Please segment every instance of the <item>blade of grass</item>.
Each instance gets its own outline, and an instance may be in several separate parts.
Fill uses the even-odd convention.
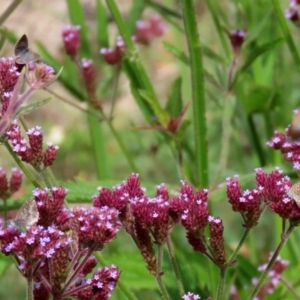
[[[200,188],[204,188],[208,187],[208,162],[207,139],[205,108],[204,80],[201,45],[197,28],[196,16],[195,13],[192,0],[181,0],[184,23],[186,35],[190,57],[191,67],[192,100],[194,132],[195,147],[196,181],[196,186]]]
[[[299,54],[296,47],[290,31],[283,13],[278,0],[272,0],[273,6],[278,18],[283,34],[296,66],[298,72],[300,73],[300,59]]]
[[[108,30],[108,18],[105,7],[103,5],[101,0],[96,0],[96,7],[97,27],[97,34],[98,46],[99,48],[104,47],[106,48],[109,47]]]
[[[129,32],[133,35],[136,27],[136,23],[141,17],[146,5],[146,1],[144,0],[140,0],[138,1],[133,1],[132,5],[129,12],[129,19],[127,20],[127,24]]]

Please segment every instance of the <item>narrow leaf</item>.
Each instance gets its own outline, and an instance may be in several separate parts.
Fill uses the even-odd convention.
[[[108,30],[108,18],[105,7],[103,5],[101,0],[96,0],[96,7],[97,27],[97,33],[98,47],[100,48],[105,47],[105,48],[109,47]]]
[[[170,114],[172,118],[174,118],[178,117],[178,116],[182,110],[183,105],[182,100],[182,79],[180,75],[178,78],[176,78],[172,84],[169,95],[168,100],[166,107],[166,111]]]
[[[188,65],[190,64],[189,58],[188,57],[184,52],[172,45],[167,42],[163,42],[163,44],[166,50],[171,53],[181,61],[185,64]]]
[[[21,107],[18,111],[16,115],[16,117],[26,114],[30,113],[31,111],[48,103],[52,98],[53,97],[49,97],[41,101],[28,105]]]
[[[160,124],[165,127],[166,126],[167,126],[170,120],[170,117],[168,113],[161,108],[160,104],[157,99],[153,97],[154,96],[145,90],[138,90],[139,94],[148,102]]]

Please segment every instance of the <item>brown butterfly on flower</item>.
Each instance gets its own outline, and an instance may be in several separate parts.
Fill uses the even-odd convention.
[[[15,219],[9,220],[7,221],[7,225],[9,225],[20,228],[33,225],[36,224],[39,218],[39,213],[37,209],[36,201],[33,199],[29,199],[21,206],[19,210]]]
[[[30,62],[31,62],[35,61],[39,59],[39,55],[38,54],[31,51],[28,47],[28,40],[26,35],[24,34],[19,40],[16,44],[14,49],[14,53],[16,57],[16,63],[21,64],[27,64]]]
[[[300,205],[300,182],[298,182],[294,184],[287,192],[288,196],[294,200],[297,204],[299,207]]]

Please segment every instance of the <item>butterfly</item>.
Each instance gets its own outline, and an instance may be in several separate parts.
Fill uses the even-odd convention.
[[[8,225],[19,227],[19,228],[29,226],[36,224],[39,218],[39,213],[37,209],[36,201],[33,199],[29,199],[22,205],[17,214],[16,218],[8,221]]]
[[[24,34],[19,40],[16,44],[14,49],[14,53],[16,57],[16,63],[21,64],[26,64],[30,62],[35,61],[39,59],[39,55],[38,54],[31,51],[28,47],[28,40],[26,35]]]
[[[300,205],[300,182],[298,182],[292,186],[287,192],[288,196],[292,198],[297,204],[299,207]]]

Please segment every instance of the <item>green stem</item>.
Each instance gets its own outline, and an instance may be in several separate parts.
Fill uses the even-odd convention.
[[[168,235],[166,242],[169,254],[173,268],[175,275],[180,296],[182,297],[185,294],[182,280],[180,272],[177,261],[176,260],[175,254],[172,242],[170,236]]]
[[[0,198],[3,202],[3,206],[4,218],[5,223],[8,219],[7,208],[7,199],[2,199]]]
[[[23,0],[14,0],[7,8],[2,14],[0,17],[0,24],[1,26],[8,17],[9,17],[16,8],[22,1]]]
[[[107,120],[107,123],[110,129],[114,136],[114,137],[118,143],[118,144],[126,158],[128,163],[131,168],[133,172],[138,173],[139,173],[138,169],[131,154],[128,151],[126,147],[123,142],[123,141],[118,133],[115,129],[110,120]]]
[[[156,271],[155,278],[159,287],[161,293],[164,300],[171,300],[166,288],[162,281],[162,277],[161,270],[163,258],[163,247],[162,245],[158,245],[158,254]]]
[[[223,267],[223,269],[221,266],[220,271],[218,285],[217,294],[217,298],[215,299],[219,300],[222,300],[224,295],[225,280],[227,267]]]
[[[251,229],[249,228],[247,228],[244,232],[242,237],[238,245],[234,251],[231,255],[228,261],[228,265],[230,266],[235,259],[237,255],[238,254],[240,249],[244,243],[249,234]]]
[[[260,290],[264,283],[271,269],[276,261],[277,258],[281,250],[287,241],[290,235],[295,227],[294,225],[290,225],[289,229],[281,235],[281,240],[278,246],[268,264],[266,268],[262,274],[257,284],[254,289],[250,295],[248,299],[250,300],[254,299],[257,294]]]
[[[280,2],[277,0],[272,0],[273,6],[278,18],[283,34],[294,61],[297,69],[300,74],[300,59],[299,54],[296,47],[290,31],[285,17],[280,6]]]
[[[98,175],[98,179],[107,179],[108,177],[107,161],[104,143],[105,138],[104,137],[102,125],[99,122],[98,118],[95,117],[88,114],[87,117],[89,128],[91,143],[93,148],[95,160],[95,164],[97,169]]]
[[[32,278],[28,278],[27,281],[27,295],[26,299],[28,300],[32,300],[34,299],[33,296],[33,280]]]
[[[117,287],[122,291],[127,298],[127,299],[132,300],[137,300],[137,299],[134,294],[130,291],[124,282],[120,279],[119,279],[117,283]],[[97,259],[103,267],[107,265],[107,263],[102,256],[98,253],[96,255]]]
[[[46,167],[45,171],[44,171],[49,179],[50,183],[51,181],[51,186],[53,187],[57,186],[57,182],[55,177],[50,167]]]
[[[36,166],[35,169],[36,171],[40,176],[44,182],[47,188],[51,189],[53,187],[51,183],[51,181],[48,176],[48,175],[44,169],[43,171],[40,167]]]
[[[32,174],[25,166],[19,158],[14,152],[9,143],[7,142],[9,141],[5,141],[4,144],[6,148],[19,167],[28,179],[33,185],[33,186],[37,188],[37,187],[41,187],[41,186],[36,180],[33,176]]]
[[[192,90],[193,112],[194,134],[195,145],[196,149],[195,151],[196,187],[204,188],[208,186],[208,159],[207,142],[206,119],[205,115],[206,111],[205,106],[204,80],[201,45],[197,28],[197,23],[192,0],[181,0],[184,23],[190,58]]]
[[[222,137],[222,141],[220,153],[220,158],[218,167],[216,172],[216,176],[213,183],[211,184],[212,188],[213,189],[217,184],[223,172],[226,168],[228,160],[230,145],[230,139],[232,130],[232,126],[231,122],[235,106],[235,98],[236,97],[231,94],[229,94],[225,97],[224,102],[224,107],[222,125],[222,131],[223,129]]]

